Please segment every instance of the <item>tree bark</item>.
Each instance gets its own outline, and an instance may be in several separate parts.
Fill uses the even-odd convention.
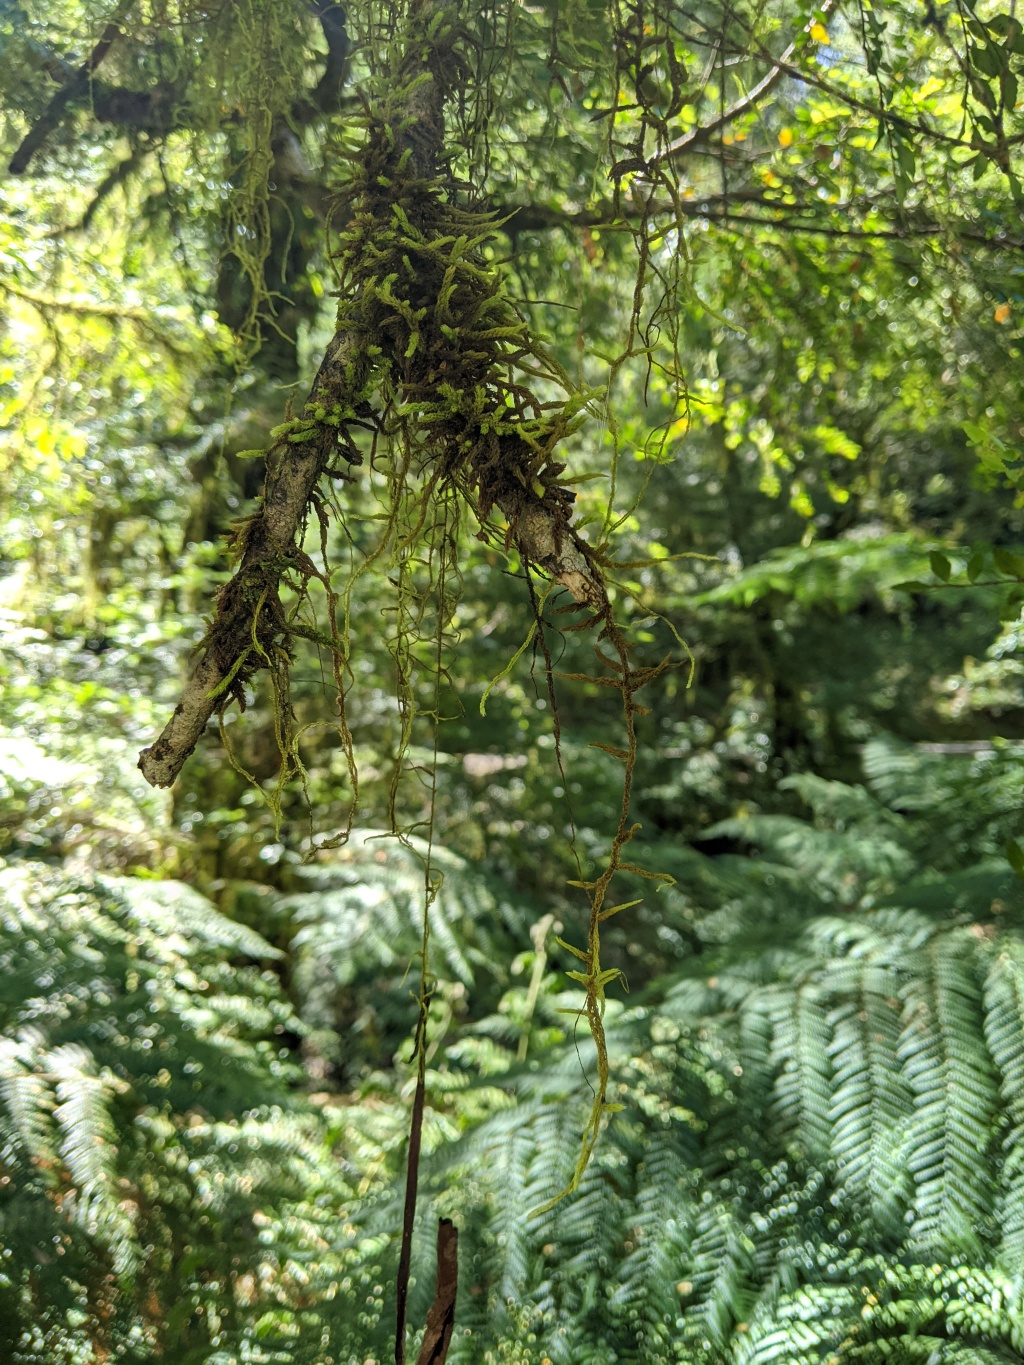
[[[341,302],[338,328],[313,384],[303,416],[269,448],[263,500],[256,514],[236,532],[239,569],[218,595],[214,620],[201,646],[202,654],[163,733],[140,755],[139,766],[148,782],[159,787],[172,785],[212,717],[233,699],[244,702],[243,684],[252,673],[278,658],[287,633],[278,594],[282,573],[306,560],[301,547],[302,530],[320,478],[338,455],[354,463],[360,457],[344,430],[353,413],[373,417],[364,393],[371,365],[358,340],[362,314],[379,306],[371,289],[379,283],[370,269],[362,292]],[[381,180],[393,185],[408,161],[416,186],[406,206],[424,219],[413,226],[429,244],[438,214],[448,211],[437,181],[445,150],[445,104],[463,73],[453,47],[457,30],[430,22],[448,7],[437,0],[411,0],[407,41],[394,88],[410,91],[403,105],[375,115],[378,141],[365,151],[390,175],[368,175],[364,200],[356,205],[354,218],[382,238],[393,229],[392,205],[379,188]],[[583,542],[570,526],[571,491],[555,486],[536,494],[531,476],[532,446],[515,432],[487,439],[483,420],[477,416],[459,428],[442,459],[465,460],[468,480],[480,489],[483,513],[493,503],[503,512],[519,554],[565,587],[579,604],[601,616],[610,612],[604,584]],[[415,349],[400,329],[387,332],[389,373],[397,387],[427,401],[439,380],[426,361],[410,360]],[[466,365],[474,383],[494,388],[496,410],[501,402],[487,359],[464,360],[457,350],[451,362]]]
[[[327,424],[318,424],[313,437],[300,443],[290,443],[287,433],[268,450],[266,479],[261,507],[246,529],[241,561],[234,576],[218,595],[215,618],[201,646],[202,655],[162,733],[153,745],[141,751],[139,766],[149,784],[160,787],[170,786],[195,748],[213,714],[227,702],[232,676],[240,675],[239,660],[247,654],[260,633],[259,605],[261,595],[274,607],[281,573],[295,561],[299,536],[315,487],[336,449],[337,429]],[[329,346],[310,392],[309,402],[331,407],[344,400],[348,337],[339,332]],[[273,647],[273,640],[267,640],[263,648]]]
[[[458,1281],[458,1230],[450,1220],[443,1218],[438,1222],[437,1249],[437,1276],[435,1297],[428,1314],[425,1333],[416,1365],[445,1365],[453,1332]]]

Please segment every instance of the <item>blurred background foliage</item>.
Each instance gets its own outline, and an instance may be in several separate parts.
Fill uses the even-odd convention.
[[[618,798],[615,694],[558,682],[556,723],[537,643],[506,672],[533,619],[518,563],[466,536],[451,681],[437,759],[432,971],[424,1173],[411,1318],[421,1324],[431,1292],[433,1220],[451,1215],[461,1228],[461,1294],[451,1359],[463,1362],[1015,1361],[1024,1353],[1024,545],[1021,190],[1016,174],[1021,23],[1000,5],[624,5],[575,1],[473,8],[474,51],[490,54],[451,130],[454,163],[507,221],[492,245],[525,309],[569,373],[600,383],[631,324],[637,246],[686,261],[672,293],[650,292],[639,319],[653,353],[616,362],[609,429],[592,422],[571,444],[582,519],[618,523],[615,601],[641,656],[681,660],[645,697],[637,778],[638,861],[675,879],[607,925],[607,955],[629,984],[607,1006],[617,1102],[580,1193],[536,1216],[573,1171],[592,1060],[564,974],[584,915],[566,882],[602,854]],[[292,686],[307,787],[275,793],[279,758],[266,690],[206,739],[169,795],[148,789],[134,764],[174,700],[227,565],[220,537],[259,493],[265,435],[302,392],[332,331],[331,201],[358,130],[359,91],[395,20],[388,4],[121,4],[121,36],[88,80],[79,75],[112,16],[105,7],[1,1],[5,162],[19,162],[0,210],[0,1355],[25,1365],[108,1361],[357,1363],[387,1360],[408,1116],[425,845],[386,833],[396,706],[380,582],[363,577],[351,607],[362,824],[343,847],[329,847],[352,797],[317,652],[297,653]],[[666,185],[628,162],[637,125],[660,117],[677,199],[660,219],[649,203]],[[587,650],[549,602],[542,634],[559,670],[587,672]],[[689,393],[682,403],[656,359],[676,329]],[[638,67],[611,37],[637,26],[661,45]],[[374,514],[366,487],[345,485],[354,514]],[[459,130],[487,116],[486,156]]]

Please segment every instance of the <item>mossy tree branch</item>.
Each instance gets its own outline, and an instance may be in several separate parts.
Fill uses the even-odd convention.
[[[577,1187],[608,1111],[609,1062],[603,1024],[605,987],[620,974],[601,965],[600,923],[627,905],[605,905],[617,874],[653,875],[625,860],[625,850],[639,827],[630,821],[639,690],[669,666],[634,667],[601,570],[603,547],[591,548],[573,525],[574,494],[555,455],[560,444],[587,420],[599,394],[578,388],[535,337],[505,289],[504,275],[483,249],[500,225],[493,215],[476,208],[452,176],[445,113],[450,95],[467,81],[469,36],[456,3],[410,0],[403,35],[377,77],[365,119],[366,141],[353,159],[348,199],[353,209],[336,258],[341,292],[337,330],[301,416],[274,431],[262,504],[234,533],[239,570],[221,592],[200,660],[164,733],[140,758],[141,771],[156,786],[172,783],[212,715],[235,700],[244,705],[244,684],[258,669],[270,670],[275,692],[275,725],[285,778],[296,760],[287,687],[292,629],[278,594],[289,568],[304,581],[320,575],[302,549],[302,533],[310,510],[323,522],[326,503],[316,486],[338,455],[360,464],[359,428],[371,427],[390,498],[379,545],[363,566],[407,560],[410,544],[429,539],[429,560],[437,552],[437,506],[468,504],[487,531],[500,534],[488,518],[495,507],[503,514],[505,545],[569,592],[595,634],[600,676],[566,674],[619,691],[623,702],[624,746],[610,750],[624,765],[620,809],[606,864],[594,880],[574,882],[590,900],[585,949],[571,947],[582,968],[568,974],[585,987],[584,1015],[598,1052],[594,1102],[569,1192]],[[409,746],[415,708],[406,626],[400,624],[393,649],[403,727],[400,745]],[[355,796],[357,778],[345,710],[343,644],[336,633],[337,592],[328,586],[338,699]],[[404,1354],[403,1300],[400,1294],[396,1361]],[[409,610],[399,573],[395,612]],[[412,1183],[406,1226],[407,1245],[415,1194]],[[444,597],[443,582],[434,578],[430,586]]]
[[[490,230],[490,219],[450,209],[435,177],[445,149],[444,105],[461,71],[453,25],[437,28],[432,43],[410,38],[393,83],[407,95],[371,113],[346,255],[351,284],[341,301],[338,329],[316,376],[301,418],[279,429],[268,453],[265,489],[259,510],[235,531],[238,571],[222,590],[194,672],[160,738],[141,753],[139,766],[151,785],[171,786],[211,718],[234,699],[243,702],[247,677],[280,656],[288,636],[279,599],[280,576],[299,562],[301,535],[321,477],[339,454],[353,463],[360,458],[348,424],[374,420],[379,387],[391,385],[403,401],[435,408],[435,459],[474,499],[482,516],[494,505],[502,511],[519,554],[558,581],[589,611],[606,616],[609,601],[585,545],[569,527],[573,495],[556,481],[562,467],[544,461],[560,432],[558,424],[506,412],[505,387],[498,377],[531,343],[492,269],[441,229],[451,223]],[[416,277],[398,284],[379,262],[380,242],[397,241],[401,237],[399,259],[418,256]],[[475,332],[446,324],[460,305],[476,312]],[[443,7],[419,4],[410,13],[420,18]]]
[[[215,616],[202,645],[202,655],[158,741],[141,753],[138,765],[151,786],[171,786],[201,737],[211,716],[233,698],[239,698],[246,675],[238,663],[249,658],[255,642],[271,658],[282,626],[278,590],[281,574],[294,564],[300,530],[304,523],[313,491],[337,448],[338,427],[318,422],[300,442],[291,439],[296,431],[289,424],[267,453],[267,472],[261,507],[237,534],[242,556],[237,571],[218,596]],[[310,402],[329,408],[337,406],[347,390],[346,372],[350,365],[348,339],[340,333],[330,345],[310,391]]]

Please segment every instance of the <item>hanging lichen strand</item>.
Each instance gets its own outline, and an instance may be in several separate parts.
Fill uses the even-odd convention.
[[[470,81],[469,40],[459,24],[459,5],[412,0],[388,51],[395,54],[376,76],[344,197],[350,214],[335,262],[342,288],[337,327],[301,414],[272,433],[262,505],[233,532],[236,573],[220,592],[198,665],[164,731],[139,762],[150,783],[170,786],[212,717],[235,700],[244,705],[244,684],[261,668],[271,672],[283,778],[300,769],[288,698],[288,669],[293,636],[310,637],[333,654],[342,734],[356,798],[356,773],[345,707],[349,679],[345,606],[354,580],[376,565],[396,587],[397,642],[393,649],[404,716],[400,747],[408,745],[415,708],[410,671],[408,564],[413,555],[440,568],[440,599],[451,596],[450,558],[459,506],[471,509],[486,536],[515,547],[523,564],[568,590],[582,615],[575,629],[594,629],[600,676],[571,675],[618,690],[624,707],[624,743],[610,750],[624,765],[622,798],[607,862],[594,880],[573,882],[590,896],[586,946],[572,949],[582,964],[572,975],[586,990],[583,1008],[598,1054],[595,1096],[570,1190],[576,1187],[593,1149],[607,1105],[609,1069],[603,1026],[605,988],[619,972],[601,967],[600,925],[621,907],[605,905],[615,874],[651,875],[624,860],[624,850],[637,829],[628,816],[636,748],[637,691],[666,667],[634,668],[613,615],[599,555],[572,527],[573,494],[562,479],[555,448],[600,405],[600,395],[578,389],[533,336],[505,290],[503,275],[482,251],[496,224],[456,187],[446,166],[445,107],[454,89]],[[344,484],[363,461],[370,433],[370,467],[387,481],[387,509],[379,542],[341,588],[301,548],[308,515],[316,515],[325,551],[330,508],[338,511],[334,482]],[[284,582],[302,603],[312,578],[325,585],[330,615],[329,632],[313,630],[281,602]],[[451,602],[438,600],[438,620],[451,614]]]

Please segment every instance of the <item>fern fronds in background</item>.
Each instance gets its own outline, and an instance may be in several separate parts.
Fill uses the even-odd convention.
[[[340,1074],[358,1075],[362,1067],[390,1065],[393,1053],[409,1037],[417,1008],[408,973],[421,942],[427,844],[413,835],[399,839],[380,830],[355,830],[344,848],[323,861],[298,870],[305,889],[282,899],[281,906],[297,927],[291,944],[297,998],[320,1063],[331,1062]],[[511,961],[528,936],[531,908],[454,852],[439,847],[430,851],[431,875],[440,886],[430,906],[430,971],[449,1007],[457,1010],[471,989],[477,1010],[496,1005]]]
[[[460,1220],[463,1283],[453,1359],[597,1365],[1016,1360],[1024,1339],[1024,895],[1005,861],[965,856],[1017,777],[997,756],[951,760],[880,741],[867,752],[868,785],[793,781],[797,812],[732,820],[709,830],[715,856],[661,842],[649,859],[676,872],[661,913],[693,947],[630,1002],[609,1002],[606,1021],[621,1112],[611,1121],[576,1197],[534,1216],[564,1184],[574,1163],[591,1051],[572,1026],[573,995],[562,992],[551,917],[498,889],[464,859],[442,851],[443,885],[434,907],[439,985],[429,1044],[423,1205],[416,1264],[428,1264],[434,1213]],[[305,887],[280,898],[279,924],[292,924],[296,1013],[281,994],[278,950],[180,883],[63,875],[34,863],[4,868],[0,933],[0,1234],[7,1252],[0,1289],[7,1355],[26,1365],[84,1360],[93,1348],[147,1360],[172,1341],[204,1362],[383,1360],[406,1115],[404,1041],[422,896],[422,850],[368,831],[300,875]],[[938,837],[951,791],[961,796],[962,835]],[[323,1093],[303,1100],[297,1046]],[[430,1277],[412,1286],[412,1320],[425,1314]],[[351,1018],[346,1050],[324,1049]]]
[[[223,917],[201,896],[179,884],[63,876],[36,863],[0,868],[0,1341],[4,1360],[35,1365],[113,1358],[146,1359],[169,1352],[173,1359],[276,1360],[297,1341],[320,1340],[316,1322],[303,1324],[313,1297],[336,1292],[345,1257],[331,1249],[340,1240],[347,1187],[336,1164],[327,1159],[322,1122],[290,1092],[296,1073],[281,1036],[299,1026],[273,975],[260,966],[276,954],[256,933]]]
[[[572,1093],[584,1084],[575,1047],[547,1056],[542,1080],[505,1055],[518,1106],[484,1121],[444,1154],[440,1207],[462,1209],[474,1278],[473,1341],[459,1360],[514,1329],[507,1305],[532,1304],[532,1329],[552,1361],[765,1362],[1016,1359],[1022,1343],[1024,1112],[1024,896],[1004,862],[944,870],[919,862],[938,812],[913,807],[891,764],[872,789],[802,783],[811,819],[766,816],[730,824],[727,831],[762,850],[758,860],[725,856],[693,865],[674,894],[708,906],[696,922],[705,950],[630,1009],[608,1009],[623,1114],[614,1118],[578,1198],[531,1220],[529,1213],[557,1183],[572,1147]],[[794,925],[786,948],[777,947],[780,922]],[[452,1164],[469,1196],[452,1195]],[[917,764],[903,764],[912,791]]]

